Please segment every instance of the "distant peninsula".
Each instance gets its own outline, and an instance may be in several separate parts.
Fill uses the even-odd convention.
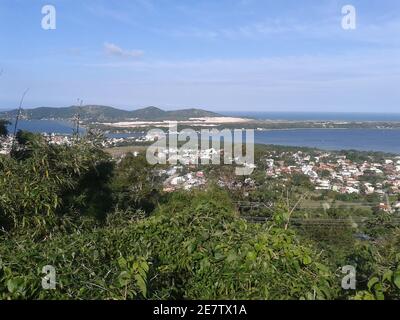
[[[86,106],[54,107],[42,107],[22,110],[20,120],[47,120],[76,121],[78,118],[82,125],[102,130],[107,132],[124,133],[139,131],[144,128],[167,127],[169,121],[177,121],[180,128],[185,127],[189,127],[196,130],[200,130],[205,127],[211,127],[217,129],[251,129],[263,131],[263,130],[326,129],[400,129],[400,121],[358,121],[352,120],[348,121],[328,120],[276,120],[260,119],[242,116],[238,117],[224,115],[214,112],[196,108],[192,108],[176,110],[164,110],[154,106],[133,110],[124,110],[109,106],[99,105],[84,105]],[[0,112],[0,119],[8,120],[12,122],[18,114],[18,109]]]
[[[156,107],[148,107],[131,111],[118,109],[110,106],[94,105],[86,105],[84,106],[75,106],[55,108],[51,107],[42,107],[30,109],[23,109],[21,112],[21,119],[28,120],[71,120],[79,116],[80,120],[86,122],[106,122],[129,121],[154,121],[177,120],[181,121],[195,118],[218,117],[223,117],[219,114],[214,112],[194,108],[170,111],[166,111]],[[18,109],[0,112],[0,118],[12,120],[17,116]]]

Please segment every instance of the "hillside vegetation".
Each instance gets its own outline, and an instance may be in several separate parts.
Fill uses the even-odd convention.
[[[0,298],[5,299],[326,299],[399,299],[400,278],[399,229],[391,228],[379,243],[354,243],[350,251],[338,246],[324,248],[317,233],[302,233],[287,227],[288,213],[283,202],[277,206],[272,219],[264,224],[254,224],[242,219],[235,205],[235,195],[211,184],[206,190],[164,194],[159,179],[153,173],[156,167],[148,165],[144,158],[130,155],[116,163],[98,147],[93,136],[78,140],[71,146],[50,146],[39,136],[32,135],[20,143],[10,156],[0,156]],[[356,291],[343,291],[340,286],[342,274],[337,271],[343,257],[357,266],[362,280]],[[47,265],[55,266],[57,281],[55,290],[44,290],[41,284],[42,268]],[[336,236],[343,240],[346,230],[339,231]]]
[[[131,111],[123,110],[107,106],[91,105],[85,106],[75,106],[56,108],[43,107],[23,110],[21,114],[24,119],[36,120],[51,119],[69,120],[79,115],[81,120],[91,122],[113,121],[134,120],[187,120],[191,118],[220,116],[219,114],[212,112],[199,109],[187,109],[171,111],[165,111],[159,108],[153,107],[149,107]],[[19,110],[12,110],[0,113],[0,118],[15,119],[15,118]]]

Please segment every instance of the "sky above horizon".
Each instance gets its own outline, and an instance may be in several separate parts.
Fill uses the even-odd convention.
[[[61,107],[76,104],[78,97],[86,104],[103,104],[128,109],[153,106],[169,109],[197,107],[215,111],[253,111],[400,112],[400,0],[320,0],[121,0],[117,1],[97,0],[82,0],[78,1],[54,0],[50,2],[37,0],[0,0],[0,108],[17,108],[22,93],[29,88],[24,107]],[[56,30],[44,30],[41,26],[43,5],[52,4],[56,9]],[[349,4],[356,8],[356,30],[342,29],[342,7]]]

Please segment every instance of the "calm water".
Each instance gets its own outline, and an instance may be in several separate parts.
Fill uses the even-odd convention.
[[[18,124],[18,129],[24,130],[37,133],[54,133],[66,135],[72,135],[74,130],[74,124],[70,122],[65,121],[45,120],[30,120],[28,121],[24,120],[20,120]],[[141,134],[135,133],[130,134],[110,134],[107,136],[114,138],[118,138],[137,137]],[[12,133],[14,129],[14,123],[8,126],[9,133]],[[81,127],[80,129],[80,133],[84,133],[85,129]]]
[[[23,120],[18,121],[18,129],[24,130],[37,133],[50,133],[69,134],[73,134],[74,127],[73,123],[69,122],[48,120],[28,120],[30,121]],[[12,133],[14,129],[14,122],[8,126],[8,130]]]
[[[296,129],[292,130],[255,131],[255,143],[282,145],[289,146],[296,146],[313,147],[328,150],[337,150],[352,149],[364,151],[381,151],[395,153],[400,153],[400,129],[389,130],[367,129]],[[47,121],[20,121],[18,128],[29,131],[42,133],[44,132],[49,133],[53,132],[63,134],[72,134],[73,130],[73,124],[67,122],[53,121],[45,120]],[[116,134],[109,137],[120,137],[137,136],[137,134],[125,135],[127,134]],[[13,126],[9,126],[10,133],[13,129]]]
[[[222,112],[222,114],[231,116],[248,117],[256,119],[267,120],[282,120],[305,121],[309,120],[316,121],[362,121],[400,121],[400,113],[349,113],[341,112],[343,113],[325,112]]]
[[[392,130],[364,129],[297,129],[293,130],[282,130],[255,132],[255,139],[256,143],[281,145],[290,146],[296,146],[313,147],[328,150],[347,150],[351,149],[363,151],[380,151],[400,154],[400,129]]]

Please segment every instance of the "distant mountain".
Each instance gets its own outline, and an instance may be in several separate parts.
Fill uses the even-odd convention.
[[[170,111],[166,111],[156,107],[149,107],[131,111],[123,110],[107,106],[93,105],[81,106],[83,107],[75,106],[59,108],[42,107],[33,109],[23,109],[21,115],[23,119],[36,120],[52,119],[63,120],[71,120],[79,114],[81,120],[89,122],[108,122],[128,120],[186,120],[191,118],[212,117],[222,116],[216,113],[199,109],[189,109]],[[15,119],[18,110],[14,110],[0,112],[0,118],[11,119]]]
[[[187,120],[191,118],[212,117],[220,117],[221,115],[216,113],[200,109],[188,109],[169,111],[165,111],[159,108],[155,107],[148,107],[143,109],[139,109],[131,112],[131,117],[133,117],[142,120]]]
[[[164,119],[167,119],[167,112],[159,108],[155,107],[149,107],[145,108],[132,111],[132,117],[142,120]]]

